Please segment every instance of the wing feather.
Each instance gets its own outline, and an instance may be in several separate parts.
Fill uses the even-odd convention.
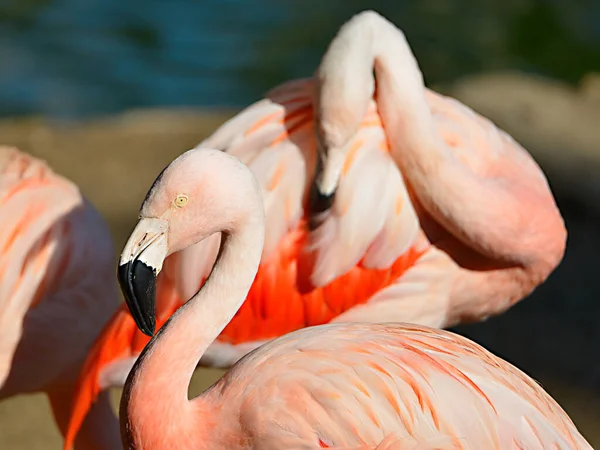
[[[238,158],[252,170],[260,185],[266,214],[266,238],[263,259],[268,258],[287,233],[296,229],[303,212],[302,202],[305,196],[307,183],[306,142],[305,134],[307,129],[311,127],[309,98],[305,94],[291,104],[283,105],[267,98],[256,103],[244,110],[217,130],[214,134],[198,145],[211,146],[227,151]]]
[[[70,250],[76,251],[68,232],[68,215],[77,208],[84,206],[84,201],[76,187],[66,180],[56,175],[42,161],[20,152],[14,148],[0,147],[0,226],[0,314],[16,314],[18,309],[21,314],[42,298],[53,284],[59,269],[66,270],[60,263]]]
[[[387,269],[412,246],[419,229],[419,223],[402,176],[389,154],[387,141],[373,100],[358,134],[347,144],[348,150],[343,172],[332,208],[319,217],[319,226],[310,232],[305,251],[315,256],[309,276],[313,287],[322,287],[360,263],[366,268]],[[263,257],[263,262],[275,251],[286,235],[296,229],[306,212],[305,207],[308,189],[314,176],[316,157],[312,104],[313,80],[303,79],[282,84],[269,92],[267,98],[253,104],[228,121],[199,145],[216,147],[235,155],[252,170],[260,185],[266,212],[266,239]]]
[[[349,270],[360,262],[367,268],[386,269],[412,246],[419,230],[419,221],[409,198],[406,186],[399,170],[388,153],[386,137],[381,126],[361,127],[357,134],[347,145],[347,155],[332,208],[321,215],[321,225],[312,233],[311,244],[317,255],[311,280],[315,286],[323,286]]]
[[[331,448],[370,448],[376,443],[403,443],[409,448],[458,448],[474,450],[497,448],[526,448],[591,449],[568,416],[542,388],[524,373],[468,339],[450,332],[413,325],[352,323],[313,327],[288,334],[274,343],[268,343],[246,357],[242,365],[234,366],[215,389],[214,395],[226,397],[237,394],[235,380],[239,377],[261,376],[261,385],[245,386],[246,411],[255,411],[263,424],[272,417],[280,429],[287,429],[296,442],[317,444],[318,440]],[[256,418],[249,412],[240,418],[249,429],[262,429],[259,424],[246,423]],[[266,443],[280,435],[274,428],[257,437]],[[310,410],[310,415],[297,415],[298,410]],[[261,396],[254,395],[253,389],[261,389]]]

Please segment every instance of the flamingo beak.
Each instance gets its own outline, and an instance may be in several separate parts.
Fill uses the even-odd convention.
[[[312,231],[317,228],[322,224],[323,214],[333,207],[335,199],[335,194],[338,186],[343,160],[340,161],[340,156],[339,152],[329,152],[321,140],[317,135],[317,162],[314,180],[309,191],[309,227]]]
[[[346,155],[342,148],[332,148],[325,145],[319,137],[317,140],[317,169],[315,173],[315,184],[318,190],[319,195],[328,199],[333,199],[339,183],[342,170]]]
[[[156,218],[142,218],[135,228],[127,242],[122,253],[117,273],[117,277],[127,305],[140,331],[151,337],[154,335],[156,326],[155,313],[156,289],[156,279],[162,268],[163,263],[168,253],[167,236],[168,224],[167,220]]]

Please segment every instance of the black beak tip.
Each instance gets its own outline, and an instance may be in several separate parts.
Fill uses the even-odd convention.
[[[314,183],[310,192],[309,201],[309,208],[312,213],[319,213],[324,212],[330,209],[333,205],[335,198],[335,191],[329,194],[322,193],[319,189]]]
[[[140,321],[136,321],[136,323],[140,331],[151,338],[154,337],[156,325],[154,315],[150,321],[147,324],[145,320],[142,324]]]
[[[156,270],[139,260],[134,260],[118,267],[117,276],[119,284],[124,296],[127,305],[137,326],[141,332],[150,337],[154,336],[156,327],[155,312],[156,282]]]
[[[153,329],[143,327],[139,327],[140,331],[147,336],[151,338],[153,338],[155,334],[155,325],[151,328]]]
[[[309,220],[308,224],[310,229],[313,230],[319,227],[322,223],[322,217],[325,212],[332,208],[335,198],[335,191],[330,194],[325,194],[320,191],[316,183],[313,183],[309,195]]]

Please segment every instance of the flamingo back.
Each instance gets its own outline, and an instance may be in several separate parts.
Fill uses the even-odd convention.
[[[464,337],[448,332],[415,325],[347,323],[326,325],[296,331],[263,346],[245,357],[202,396],[202,405],[222,417],[239,417],[228,428],[237,439],[252,444],[252,448],[375,448],[373,444],[388,441],[390,448],[529,449],[538,448],[591,449],[562,408],[533,380],[515,367]],[[223,427],[215,427],[222,434]]]
[[[42,161],[11,147],[0,147],[0,245],[2,249],[0,256],[0,355],[0,385],[5,381],[9,370],[13,370],[16,384],[28,386],[36,379],[50,379],[81,361],[88,349],[86,337],[91,329],[99,329],[107,318],[111,303],[116,306],[118,297],[113,269],[114,255],[112,242],[108,228],[98,212],[88,203],[73,183],[55,173]],[[24,355],[17,361],[13,360],[17,346],[23,336],[26,319],[37,324],[26,330],[27,343],[35,343],[34,349],[22,342],[23,351],[36,351],[38,367],[29,371],[17,369],[30,363],[31,355]],[[55,349],[71,331],[76,336],[78,331],[82,334],[77,343],[66,343],[70,348]],[[58,325],[62,317],[73,317],[69,333]],[[40,323],[51,323],[56,320],[56,327],[42,327]],[[55,330],[55,336],[45,335],[47,328]]]

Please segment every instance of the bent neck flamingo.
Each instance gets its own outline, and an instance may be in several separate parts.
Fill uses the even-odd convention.
[[[41,392],[47,393],[55,420],[61,432],[66,433],[78,375],[95,338],[118,304],[118,289],[114,274],[114,255],[113,244],[107,224],[74,184],[56,173],[42,161],[11,147],[1,146],[0,154],[0,295],[0,400],[22,393]],[[112,448],[119,443],[118,436],[103,433],[103,424],[115,417],[110,406],[108,392],[104,392],[92,408],[76,444],[77,449],[97,450]]]

